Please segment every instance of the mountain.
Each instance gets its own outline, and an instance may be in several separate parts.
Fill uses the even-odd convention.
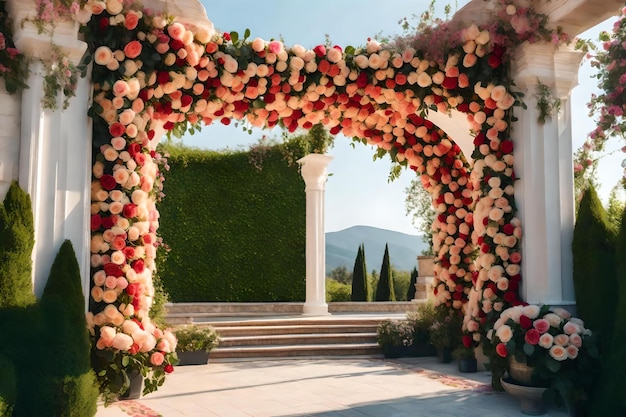
[[[385,244],[389,245],[390,262],[395,269],[409,271],[417,266],[417,258],[427,246],[420,235],[412,235],[394,231],[367,226],[354,226],[337,232],[329,232],[325,234],[326,244],[326,274],[336,268],[343,266],[352,271],[359,245],[363,243],[365,247],[366,266],[368,271],[380,270],[384,253]]]

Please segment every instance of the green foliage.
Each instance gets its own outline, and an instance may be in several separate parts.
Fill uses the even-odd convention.
[[[443,304],[435,307],[435,315],[434,320],[429,330],[430,343],[432,343],[438,349],[450,348],[455,349],[461,344],[462,336],[462,329],[463,317],[461,316],[461,312],[450,309]]]
[[[414,329],[413,324],[406,320],[396,320],[386,319],[381,321],[377,327],[377,343],[381,346],[389,345],[394,346],[409,346],[413,344],[414,338]]]
[[[168,328],[165,318],[167,313],[165,304],[169,302],[169,295],[165,289],[163,283],[160,273],[161,268],[166,263],[168,252],[167,248],[161,245],[157,249],[157,268],[155,273],[153,273],[153,279],[154,295],[152,305],[149,311],[149,316],[153,324],[160,328]]]
[[[22,307],[34,304],[36,300],[32,288],[32,263],[31,256],[34,244],[34,227],[30,196],[20,188],[17,182],[13,182],[10,187],[3,203],[0,207],[0,308],[15,307]]]
[[[15,370],[12,362],[7,358],[0,355],[0,417],[11,417],[17,394],[16,389],[16,379]]]
[[[437,321],[438,313],[432,301],[427,301],[427,302],[419,304],[416,311],[407,313],[407,320],[412,323],[415,329],[415,341],[426,342],[430,341],[430,330],[432,325]]]
[[[39,376],[30,381],[33,394],[32,400],[26,405],[21,402],[28,415],[50,416],[87,417],[95,415],[97,408],[96,403],[99,394],[94,373],[91,369],[90,360],[90,345],[85,314],[85,307],[79,268],[71,242],[67,239],[62,245],[52,265],[49,277],[39,304],[40,321],[42,325],[38,337],[46,341],[44,346],[39,342],[40,355],[29,358],[33,363],[33,372],[38,372]]]
[[[343,284],[351,284],[353,280],[353,274],[349,272],[345,266],[339,266],[329,272],[328,278],[332,279]]]
[[[407,301],[413,300],[415,297],[416,291],[416,287],[415,286],[417,281],[418,275],[418,271],[416,267],[411,271],[410,278],[410,280],[406,295],[406,296]]]
[[[607,214],[607,218],[610,225],[617,231],[621,230],[620,229],[622,218],[622,214],[625,208],[625,204],[624,200],[619,198],[618,191],[623,197],[624,193],[623,185],[619,184],[612,188],[609,197],[608,206],[606,210]]]
[[[626,363],[624,359],[626,355],[626,346],[624,342],[626,338],[626,258],[624,254],[626,250],[626,209],[622,214],[621,224],[622,226],[616,241],[616,258],[618,282],[618,301],[613,320],[606,320],[614,323],[612,338],[607,349],[603,350],[601,369],[601,375],[594,389],[589,409],[589,416],[596,417],[626,415],[626,399],[623,394],[623,382],[626,378]]]
[[[406,216],[410,216],[412,224],[422,233],[422,238],[424,242],[428,243],[428,249],[423,251],[421,255],[433,255],[433,243],[431,227],[436,213],[433,207],[432,201],[432,197],[428,191],[423,187],[420,177],[417,176],[412,179],[410,184],[405,190],[406,194],[405,205]]]
[[[182,327],[174,331],[174,333],[178,341],[176,349],[177,352],[205,351],[209,352],[214,348],[218,346],[220,339],[218,333],[211,327],[201,327],[191,325],[193,326],[188,326]]]
[[[273,146],[264,151],[261,171],[251,164],[249,152],[221,153],[170,146],[166,149],[171,170],[167,172],[164,191],[167,196],[158,206],[161,220],[160,234],[171,250],[159,274],[173,302],[222,301],[240,302],[259,301],[303,301],[305,296],[305,248],[306,202],[303,181],[295,165],[290,166],[285,160],[285,146],[291,146],[291,155],[297,147],[291,144]]]
[[[615,248],[616,234],[615,230],[608,222],[605,212],[594,188],[590,187],[584,194],[580,206],[573,236],[574,280],[577,308],[578,314],[588,327],[600,336],[600,347],[605,347],[604,341],[610,340],[614,322],[605,318],[614,316],[616,310],[618,281],[615,263]]]
[[[370,293],[366,275],[367,275],[366,263],[365,259],[364,244],[361,244],[358,249],[353,271],[351,294],[351,301],[369,301],[370,297]]]
[[[326,293],[326,302],[344,302],[351,301],[351,285],[338,282],[333,279],[326,279],[325,283]]]
[[[377,284],[376,290],[375,301],[396,301],[395,296],[394,286],[392,273],[390,265],[389,256],[388,244],[386,244],[385,249],[381,270],[380,277]]]
[[[407,271],[400,271],[392,267],[392,272],[394,291],[396,301],[407,301],[406,295],[408,291],[410,280],[410,273]]]

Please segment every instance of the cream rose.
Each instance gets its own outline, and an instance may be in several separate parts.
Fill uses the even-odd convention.
[[[496,330],[496,336],[499,338],[502,343],[506,343],[510,341],[512,339],[513,335],[512,329],[508,325],[504,325],[502,326]]]

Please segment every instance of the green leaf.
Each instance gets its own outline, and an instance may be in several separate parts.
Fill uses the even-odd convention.
[[[128,367],[130,360],[129,362],[129,357],[127,356],[123,356],[122,359],[122,366],[124,367]]]
[[[356,54],[355,53],[355,48],[352,46],[349,46],[345,47],[345,54],[352,55]]]
[[[238,42],[239,38],[239,36],[237,32],[236,31],[232,31],[231,33],[230,31],[231,40],[233,44],[236,44]]]
[[[250,37],[251,33],[249,28],[247,28],[244,33],[244,40],[245,40]]]
[[[554,373],[558,372],[561,368],[561,363],[551,358],[549,360],[548,358],[546,365],[549,370]]]
[[[523,348],[524,353],[528,356],[532,356],[535,350],[535,348],[534,346],[527,343],[524,343]]]

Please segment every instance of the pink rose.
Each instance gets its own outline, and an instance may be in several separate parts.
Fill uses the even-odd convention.
[[[282,42],[278,41],[270,41],[268,45],[268,50],[270,53],[277,54],[284,50],[282,49],[284,48]]]
[[[152,365],[157,366],[159,366],[163,364],[164,360],[164,355],[160,352],[154,352],[150,357],[150,361]]]
[[[554,337],[554,342],[556,345],[565,346],[569,343],[569,336],[565,334],[559,334]]]
[[[549,330],[550,326],[550,324],[547,320],[543,319],[538,319],[533,322],[533,326],[540,334],[544,334],[545,333]]]
[[[570,344],[571,344],[579,348],[581,347],[583,342],[581,336],[578,334],[571,334],[569,337]]]
[[[579,351],[578,347],[577,347],[573,345],[569,345],[566,347],[566,351],[569,359],[575,359],[578,355]]]
[[[169,35],[172,39],[179,40],[179,41],[183,39],[184,34],[186,30],[182,24],[177,22],[175,22],[168,26],[167,31]]]
[[[581,332],[580,326],[572,322],[568,322],[564,325],[563,330],[567,335],[578,334]]]

